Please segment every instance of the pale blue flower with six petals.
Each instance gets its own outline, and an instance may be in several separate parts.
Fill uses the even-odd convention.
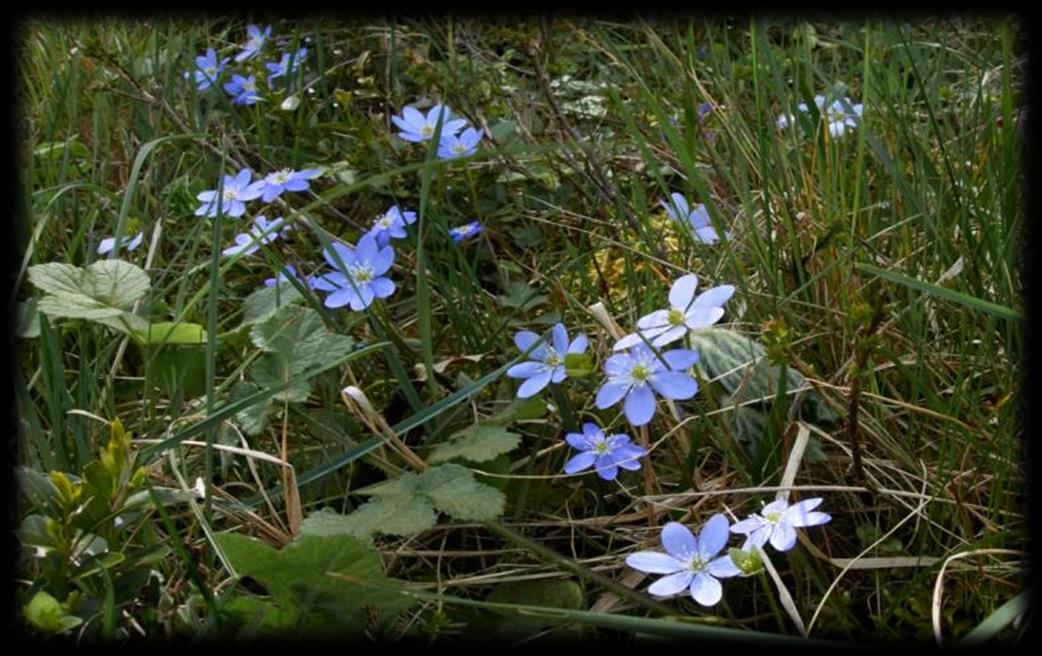
[[[441,160],[472,156],[476,153],[478,144],[483,136],[483,130],[476,130],[473,128],[468,128],[458,135],[446,135],[441,138],[437,154]]]
[[[143,232],[139,232],[136,236],[129,240],[124,237],[121,241],[120,248],[126,247],[127,251],[134,251],[141,245],[143,238]],[[101,240],[97,249],[97,254],[107,254],[114,250],[115,244],[115,237],[109,237]]]
[[[459,132],[467,123],[466,119],[453,119],[451,110],[441,104],[437,104],[430,109],[425,117],[419,110],[411,106],[403,107],[402,116],[392,116],[391,120],[401,131],[397,134],[403,140],[415,142],[421,142],[433,138],[439,115],[443,115],[443,123],[441,131],[441,139]]]
[[[797,539],[795,528],[807,527],[821,525],[830,521],[832,517],[826,513],[813,510],[822,503],[822,498],[811,498],[790,505],[783,499],[777,500],[764,506],[759,514],[752,514],[748,518],[735,523],[730,529],[731,533],[744,534],[747,538],[742,550],[746,552],[751,544],[761,547],[768,542],[779,551],[788,551],[794,547]]]
[[[373,235],[367,233],[359,239],[357,246],[353,248],[341,242],[334,242],[323,251],[323,256],[335,271],[313,277],[312,288],[331,293],[326,298],[324,303],[327,308],[337,308],[350,304],[351,309],[358,311],[365,309],[377,298],[385,298],[394,293],[395,283],[383,275],[392,267],[395,252],[391,246],[379,247]]]
[[[682,338],[692,331],[707,327],[717,322],[725,314],[722,305],[733,296],[735,289],[733,285],[724,285],[711,288],[696,296],[697,278],[694,274],[688,274],[676,280],[671,287],[669,295],[670,308],[656,311],[642,317],[637,322],[637,331],[622,338],[614,345],[613,350],[623,350],[642,343],[646,340],[654,347],[659,348]]]
[[[695,601],[703,606],[712,606],[718,603],[722,597],[722,585],[718,579],[737,576],[742,573],[727,554],[713,558],[725,547],[728,537],[728,521],[722,513],[717,513],[708,520],[696,538],[689,529],[677,522],[670,522],[663,528],[661,539],[667,553],[648,551],[634,553],[626,558],[627,565],[642,572],[666,575],[647,588],[650,594],[658,596],[672,596],[687,590]]]
[[[415,223],[417,219],[416,211],[403,211],[397,206],[393,206],[376,218],[370,231],[376,238],[379,245],[383,246],[389,244],[392,238],[397,239],[406,237],[405,226]]]
[[[708,212],[704,205],[700,204],[691,210],[686,199],[681,194],[673,192],[671,196],[671,203],[664,200],[660,201],[668,216],[681,226],[689,229],[694,239],[701,243],[712,244],[719,240],[719,235],[711,224]],[[731,233],[727,231],[726,235],[730,239]]]
[[[540,338],[536,333],[529,331],[520,331],[515,336],[515,345],[524,353],[528,352],[529,361],[514,365],[506,371],[508,377],[528,379],[519,387],[517,394],[518,398],[528,398],[543,390],[549,383],[561,383],[567,376],[565,362],[566,355],[584,353],[588,345],[588,338],[583,333],[570,342],[566,329],[562,323],[557,323],[552,330],[550,339],[533,348]]]
[[[596,395],[596,406],[600,409],[606,409],[624,399],[624,413],[633,426],[642,426],[648,423],[654,415],[656,406],[654,393],[673,400],[685,400],[697,395],[698,383],[685,371],[698,361],[699,355],[692,350],[678,349],[662,352],[660,358],[642,343],[633,347],[627,352],[615,354],[607,360],[604,368],[608,378]]]
[[[643,447],[631,443],[629,435],[621,434],[605,436],[603,430],[593,423],[588,422],[583,424],[583,433],[570,433],[566,435],[566,443],[581,452],[567,461],[564,468],[565,474],[574,474],[593,466],[599,477],[605,480],[614,480],[617,476],[619,468],[635,471],[640,469],[639,458],[645,455],[646,451]]]
[[[221,213],[226,216],[239,217],[245,213],[245,201],[256,199],[261,195],[264,184],[263,179],[251,183],[252,174],[249,169],[243,168],[234,176],[225,174],[220,205]],[[203,203],[195,212],[196,216],[216,217],[218,212],[217,189],[199,193],[196,198]]]
[[[196,82],[198,91],[203,91],[207,90],[212,86],[217,83],[221,73],[228,62],[228,57],[218,61],[216,53],[213,48],[208,48],[205,55],[196,57],[195,61],[196,65],[196,69],[194,72],[194,81]]]
[[[448,229],[448,232],[453,241],[458,244],[470,237],[479,233],[484,229],[480,222],[476,220],[466,224]]]
[[[242,51],[235,56],[235,61],[240,62],[253,57],[261,50],[266,40],[271,34],[272,28],[269,24],[263,31],[256,25],[250,24],[247,28],[248,39]]]
[[[263,202],[271,202],[281,195],[284,191],[304,191],[310,188],[308,180],[321,174],[321,169],[308,169],[297,171],[288,168],[284,168],[267,175],[263,178],[262,197]]]

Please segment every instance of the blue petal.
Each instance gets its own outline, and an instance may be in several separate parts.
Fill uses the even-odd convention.
[[[664,547],[669,554],[681,560],[688,558],[691,554],[695,553],[697,545],[694,536],[688,528],[677,522],[668,522],[662,531],[661,538]]]
[[[673,371],[683,371],[689,368],[699,361],[699,357],[696,351],[684,349],[673,349],[662,354],[663,358]]]
[[[660,596],[667,596],[674,595],[688,588],[691,583],[693,577],[693,573],[689,571],[682,571],[663,577],[648,587],[648,592],[653,595]]]
[[[552,330],[552,345],[554,349],[558,354],[562,354],[566,353],[568,346],[568,336],[565,326],[561,323],[556,323]]]
[[[695,576],[690,585],[690,593],[693,599],[702,606],[712,606],[718,603],[722,597],[722,586],[714,577],[706,573],[702,572]]]
[[[688,274],[676,280],[671,287],[669,294],[669,301],[672,308],[677,308],[685,311],[693,302],[698,284],[697,276],[694,274]]]
[[[598,476],[604,480],[613,480],[617,477],[618,471],[618,467],[610,457],[606,456],[600,456],[595,463],[596,472]]]
[[[588,337],[584,334],[579,334],[572,342],[567,349],[567,353],[581,354],[585,352],[588,346]]]
[[[547,369],[531,377],[520,386],[517,394],[518,398],[528,398],[534,395],[546,387],[550,382],[552,374],[552,370]]]
[[[703,527],[698,537],[698,546],[700,551],[708,556],[712,556],[718,553],[725,545],[729,536],[729,523],[725,515],[721,513],[717,513],[710,518]]]
[[[585,451],[575,456],[566,462],[564,469],[565,473],[569,474],[573,474],[588,468],[593,465],[597,455],[589,451]]]
[[[671,556],[658,552],[644,551],[629,555],[625,560],[626,564],[630,567],[642,572],[656,574],[671,574],[685,569],[684,564]]]
[[[779,551],[787,551],[793,548],[796,542],[796,533],[794,527],[787,521],[783,519],[774,528],[769,540],[771,545]]]
[[[605,409],[615,404],[625,396],[627,391],[630,387],[630,383],[623,381],[616,381],[609,379],[598,391],[595,402],[598,409]]]
[[[721,285],[707,290],[697,297],[692,307],[718,307],[722,305],[733,296],[736,288],[732,285]]]
[[[706,567],[706,571],[715,578],[725,578],[742,575],[742,571],[736,566],[729,555],[725,555],[711,561]]]
[[[566,442],[575,449],[582,450],[586,450],[590,447],[588,440],[584,435],[577,433],[568,433],[565,438]]]
[[[652,375],[649,379],[649,383],[659,395],[665,398],[675,400],[683,400],[692,398],[698,391],[697,383],[688,374],[681,372],[664,371]]]
[[[528,361],[512,366],[507,370],[506,375],[512,378],[529,378],[546,370],[547,366],[543,362]]]
[[[384,277],[378,277],[373,279],[370,283],[374,295],[378,298],[386,298],[393,294],[396,288],[395,283],[388,278]]]
[[[527,352],[539,339],[539,335],[530,331],[523,330],[516,333],[514,339],[515,344],[522,353]]]
[[[632,425],[637,426],[642,426],[648,423],[654,415],[656,406],[654,396],[649,385],[640,385],[638,386],[633,386],[626,397],[624,408],[625,415]]]

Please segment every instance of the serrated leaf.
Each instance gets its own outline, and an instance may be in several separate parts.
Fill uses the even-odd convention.
[[[145,330],[138,333],[139,338],[147,345],[199,345],[206,342],[207,334],[204,328],[199,324],[187,322],[160,322],[149,324]]]
[[[147,293],[150,283],[148,276],[140,267],[122,260],[103,260],[90,265],[86,270],[67,264],[54,262],[28,267],[29,282],[46,293],[38,304],[39,311],[55,318],[87,319],[126,332],[146,331],[148,322],[126,310]]]
[[[238,534],[225,533],[217,535],[217,541],[239,576],[249,576],[266,588],[279,615],[298,615],[301,621],[293,624],[303,634],[361,634],[367,627],[371,614],[375,614],[377,621],[386,623],[412,603],[410,599],[396,591],[400,583],[386,577],[376,551],[348,535],[303,535],[279,551],[259,540]],[[330,573],[347,575],[352,581],[331,577]]]
[[[475,424],[450,436],[449,441],[435,447],[428,458],[428,462],[433,463],[459,458],[478,463],[490,460],[517,447],[520,441],[520,435],[506,430],[503,426],[492,424]]]
[[[427,501],[422,498],[404,495],[374,497],[346,516],[327,509],[310,514],[302,523],[301,530],[303,534],[323,535],[335,535],[346,534],[367,542],[377,533],[400,536],[414,535],[435,526],[437,521],[436,513]]]
[[[544,304],[548,301],[548,297],[542,294],[525,283],[518,281],[507,282],[505,289],[505,293],[497,297],[499,304],[504,307],[514,308],[518,310],[526,310]]]
[[[503,512],[506,497],[498,490],[475,480],[471,471],[464,466],[453,464],[446,464],[428,469],[420,475],[417,484],[418,491],[429,499],[437,509],[457,519],[472,521],[492,520]]]
[[[243,302],[243,317],[240,327],[257,324],[264,321],[273,315],[279,308],[298,303],[304,298],[290,282],[282,282],[274,287],[263,287],[250,294]]]
[[[354,341],[349,337],[332,333],[322,324],[321,317],[313,309],[287,305],[278,309],[266,320],[253,326],[250,337],[256,346],[266,352],[249,370],[251,378],[263,388],[285,383],[297,378],[311,368],[341,357],[350,351]],[[298,402],[305,401],[310,391],[310,382],[303,378],[289,388],[273,396],[272,400]]]
[[[707,378],[718,379],[721,385],[739,401],[759,399],[769,402],[776,390],[780,367],[767,363],[765,347],[756,341],[730,330],[719,328],[708,328],[690,333],[691,346],[701,355],[697,366],[702,369]],[[790,367],[786,369],[787,376],[786,389],[790,391],[806,387],[806,381],[798,371]]]
[[[17,304],[16,315],[16,324],[15,333],[18,337],[26,339],[34,338],[39,336],[40,332],[38,300],[35,296],[30,298]]]
[[[259,435],[263,430],[266,423],[266,419],[273,405],[271,397],[263,401],[238,412],[235,417],[239,425],[246,434],[252,436]],[[234,403],[246,398],[258,392],[260,388],[250,382],[238,382],[231,389],[229,393],[229,403]]]

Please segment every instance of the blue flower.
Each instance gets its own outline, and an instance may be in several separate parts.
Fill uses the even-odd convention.
[[[814,101],[821,115],[826,121],[829,134],[834,137],[843,136],[848,128],[853,128],[857,126],[863,113],[863,107],[862,103],[852,104],[849,98],[836,99],[830,105],[825,95],[818,94],[814,96]],[[787,113],[779,116],[776,123],[779,129],[784,129],[794,122],[795,118],[793,114]],[[798,110],[805,113],[809,111],[809,106],[804,102],[800,102],[797,106]]]
[[[309,169],[297,171],[287,168],[273,172],[262,179],[263,184],[261,197],[263,202],[271,202],[281,195],[285,191],[303,191],[309,189],[309,184],[307,180],[316,177],[321,173],[321,169]]]
[[[143,239],[143,232],[139,232],[137,235],[128,241],[125,237],[121,240],[121,248],[125,247],[129,251],[134,251],[139,247]],[[97,254],[106,254],[112,251],[115,245],[115,237],[109,237],[101,240],[97,250]]]
[[[693,236],[698,242],[710,244],[715,242],[720,238],[711,224],[708,212],[704,205],[700,204],[691,210],[686,199],[680,193],[671,193],[671,204],[664,200],[660,201],[668,216],[682,226],[686,224],[692,232]],[[730,238],[732,233],[728,232],[725,234]]]
[[[667,553],[644,551],[632,554],[626,558],[627,565],[641,572],[666,575],[647,588],[650,594],[658,596],[672,596],[687,590],[695,601],[703,606],[712,606],[718,603],[722,597],[722,586],[718,579],[739,576],[741,572],[728,555],[713,558],[725,547],[728,536],[728,521],[723,514],[718,513],[712,516],[705,524],[697,538],[684,525],[671,521],[662,529],[661,540]]]
[[[795,528],[815,526],[825,524],[831,520],[831,515],[813,510],[822,502],[822,498],[812,498],[790,505],[785,500],[777,500],[763,507],[760,514],[753,514],[731,526],[730,531],[737,534],[744,534],[748,537],[741,550],[746,551],[751,544],[761,547],[769,541],[774,548],[780,551],[787,551],[793,548],[796,542]]]
[[[306,286],[310,287],[311,282],[310,278],[304,278],[298,273],[293,265],[285,265],[282,270],[281,269],[276,277],[274,277],[265,279],[264,283],[265,287],[273,287],[277,284],[283,282],[288,282],[291,277],[304,282]]]
[[[208,89],[218,81],[220,74],[229,60],[225,58],[218,62],[216,53],[213,48],[208,48],[204,56],[197,56],[195,60],[196,64],[196,69],[194,72],[194,79],[197,84],[197,90],[204,91]]]
[[[476,130],[473,128],[468,128],[457,136],[452,134],[444,135],[440,140],[437,154],[440,159],[451,159],[462,157],[470,156],[476,153],[478,144],[483,135],[483,130]]]
[[[242,51],[234,57],[236,62],[240,62],[253,57],[258,53],[271,33],[272,28],[269,24],[262,33],[258,26],[252,24],[247,26],[248,39]]]
[[[240,105],[251,105],[261,100],[257,92],[256,80],[255,76],[244,77],[234,73],[231,80],[223,85],[224,90],[233,97],[233,104]]]
[[[420,111],[411,106],[403,107],[402,116],[392,116],[391,121],[402,130],[397,135],[404,140],[415,142],[425,141],[433,137],[438,119],[440,114],[443,114],[443,123],[441,133],[441,138],[458,133],[468,122],[464,119],[453,119],[451,110],[441,104],[437,104],[430,109],[425,117]]]
[[[252,175],[249,169],[244,168],[235,176],[225,175],[224,180],[220,208],[223,215],[233,217],[242,216],[245,212],[245,201],[255,199],[259,197],[264,184],[263,179],[250,183]],[[209,190],[198,194],[197,199],[203,203],[195,212],[195,216],[203,216],[216,217],[218,211],[217,190]]]
[[[670,308],[656,311],[642,317],[637,322],[638,331],[622,338],[614,346],[613,350],[621,350],[630,348],[647,340],[652,346],[659,348],[684,337],[691,331],[700,329],[716,323],[724,314],[722,306],[733,295],[735,288],[731,285],[725,285],[712,288],[695,297],[697,278],[694,274],[687,274],[674,282],[669,293]]]
[[[455,243],[460,243],[466,239],[479,233],[483,230],[483,228],[479,221],[476,220],[469,223],[448,229],[448,233]]]
[[[550,383],[560,383],[566,378],[565,355],[573,353],[584,353],[588,345],[588,338],[580,333],[571,344],[563,323],[557,323],[552,329],[550,341],[541,344],[529,353],[530,360],[513,366],[506,372],[508,377],[528,379],[519,387],[517,394],[518,398],[529,398],[542,390]],[[522,353],[527,353],[540,338],[537,334],[529,331],[520,331],[515,336],[515,344]]]
[[[223,250],[222,255],[229,256],[241,254],[250,255],[259,250],[260,245],[270,243],[280,236],[280,229],[285,221],[280,217],[269,221],[262,215],[258,215],[254,220],[254,224],[249,232],[236,235],[234,245]]]
[[[615,480],[619,467],[633,471],[640,469],[640,463],[638,459],[647,453],[643,447],[630,443],[630,436],[623,434],[616,434],[606,437],[601,428],[592,423],[584,423],[582,433],[568,433],[565,439],[570,446],[582,452],[569,459],[564,468],[565,473],[574,474],[593,466],[598,476],[605,480]]]
[[[306,58],[308,52],[306,47],[302,47],[293,55],[291,64],[291,57],[290,53],[283,53],[279,62],[274,62],[266,63],[265,66],[270,73],[267,80],[269,88],[275,78],[285,76],[294,72]]]
[[[323,250],[323,257],[336,271],[313,278],[312,288],[332,293],[326,297],[324,305],[329,308],[337,308],[349,304],[353,310],[359,311],[369,306],[375,298],[386,298],[394,292],[396,286],[388,277],[382,277],[394,262],[394,252],[391,246],[379,247],[373,234],[367,234],[361,237],[355,248],[339,242],[332,243],[329,248]]]
[[[392,206],[387,211],[376,218],[370,231],[376,238],[378,245],[385,246],[390,243],[392,238],[397,239],[406,237],[405,226],[415,223],[417,219],[416,213],[411,211],[402,212],[398,206]]]
[[[638,344],[628,351],[611,356],[605,363],[605,371],[608,377],[607,381],[599,390],[596,397],[596,406],[600,409],[605,409],[625,398],[624,411],[627,418],[633,426],[643,426],[650,421],[655,411],[654,392],[667,399],[682,400],[693,398],[698,390],[697,382],[685,371],[699,360],[698,354],[691,350],[677,349],[661,353],[664,363],[649,349],[643,344]]]

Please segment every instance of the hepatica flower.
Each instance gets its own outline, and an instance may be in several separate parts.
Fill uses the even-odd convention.
[[[242,62],[255,56],[260,50],[271,33],[272,28],[269,24],[263,31],[257,26],[252,24],[247,26],[248,39],[243,50],[234,57],[236,62]]]
[[[285,221],[280,217],[269,221],[263,215],[258,215],[254,220],[254,224],[249,232],[236,235],[234,245],[223,250],[222,255],[229,256],[240,254],[250,255],[256,252],[262,244],[269,244],[280,236],[279,231]]]
[[[814,96],[814,102],[822,116],[826,121],[829,134],[834,137],[843,136],[848,128],[853,128],[857,126],[863,113],[863,103],[852,104],[849,98],[836,99],[829,105],[826,96],[819,94]],[[776,123],[779,129],[784,129],[794,122],[796,117],[792,114],[787,113],[779,116]],[[798,111],[805,113],[809,111],[809,106],[804,102],[800,102],[797,106]]]
[[[228,61],[227,57],[217,62],[217,52],[212,48],[206,48],[206,55],[201,55],[195,58],[195,71],[193,71],[195,79],[195,88],[200,91],[205,91],[215,84]]]
[[[129,251],[134,251],[141,245],[143,238],[143,232],[139,232],[136,236],[128,240],[125,236],[121,241],[121,250],[124,246]],[[109,237],[101,240],[97,249],[97,254],[106,254],[111,252],[115,246],[115,237]]]
[[[671,202],[664,200],[660,201],[668,216],[680,225],[689,229],[695,240],[701,243],[712,244],[719,240],[719,235],[711,224],[709,215],[704,205],[700,204],[691,210],[686,199],[680,193],[671,193]],[[732,233],[727,232],[728,239]]]
[[[787,551],[793,548],[796,542],[795,528],[809,527],[825,524],[831,520],[831,516],[825,513],[813,510],[822,503],[822,498],[812,498],[790,505],[784,500],[777,500],[763,507],[759,514],[753,514],[731,526],[730,532],[747,535],[746,543],[741,547],[744,552],[752,544],[761,547],[768,542],[779,551]]]
[[[481,232],[483,228],[479,221],[476,220],[466,224],[448,229],[448,233],[455,243],[460,243],[466,239],[475,235]]]
[[[600,427],[590,422],[583,424],[583,433],[568,433],[565,438],[568,444],[581,452],[566,462],[564,470],[566,474],[574,474],[593,466],[598,476],[605,480],[615,480],[619,467],[633,471],[640,469],[639,458],[646,454],[645,448],[630,443],[630,436],[623,434],[615,434],[606,437]]]
[[[483,136],[483,131],[472,128],[468,128],[458,135],[447,135],[442,137],[439,143],[438,154],[439,159],[451,159],[462,157],[470,156],[476,153],[478,144]]]
[[[508,377],[526,379],[517,390],[518,398],[529,398],[542,390],[550,383],[560,383],[566,378],[565,358],[567,354],[585,352],[588,345],[587,336],[580,334],[570,343],[564,324],[556,323],[551,332],[551,339],[534,348],[528,355],[531,359],[513,366],[506,371]],[[515,337],[515,344],[522,353],[528,352],[540,338],[537,334],[530,331],[519,331]]]
[[[309,189],[309,184],[307,180],[316,177],[321,173],[321,169],[309,169],[297,171],[288,168],[284,168],[267,175],[263,179],[262,194],[261,198],[263,202],[271,202],[281,195],[285,191],[303,191]]]
[[[244,77],[234,73],[231,80],[222,86],[228,94],[233,96],[233,104],[240,105],[251,105],[261,100],[257,92],[256,80],[255,76]]]
[[[387,211],[376,218],[370,231],[376,238],[378,245],[383,246],[389,244],[392,238],[397,239],[406,237],[405,226],[415,223],[417,219],[415,212],[409,211],[402,212],[398,206],[392,206]]]
[[[605,362],[605,371],[608,377],[607,381],[599,390],[596,397],[596,406],[600,409],[606,409],[624,399],[624,413],[633,426],[643,426],[650,421],[655,411],[655,392],[666,399],[683,400],[692,398],[698,391],[697,383],[685,370],[694,365],[698,360],[698,354],[691,350],[677,349],[660,353],[665,363],[643,344],[638,344],[627,352],[614,355]]]
[[[697,278],[694,274],[687,274],[674,282],[669,293],[670,308],[656,311],[642,317],[637,322],[638,332],[627,335],[616,343],[613,350],[624,350],[643,343],[645,339],[657,348],[664,346],[686,336],[689,331],[701,329],[717,322],[725,314],[722,305],[733,295],[735,288],[731,285],[725,285],[712,288],[696,296]]]
[[[327,296],[324,305],[329,308],[337,308],[350,304],[351,309],[358,311],[366,308],[377,298],[386,298],[394,292],[395,284],[388,278],[383,276],[390,268],[394,260],[394,252],[391,246],[379,247],[373,234],[367,234],[360,238],[355,248],[336,241],[323,251],[323,257],[334,268],[333,272],[313,277],[312,288],[331,293]]]
[[[722,597],[722,587],[719,579],[740,575],[741,571],[735,565],[729,555],[715,557],[726,544],[728,536],[728,522],[724,514],[715,514],[708,520],[696,538],[689,529],[677,522],[669,522],[663,529],[661,536],[662,543],[667,553],[648,551],[634,553],[626,558],[627,565],[642,572],[666,575],[648,587],[648,592],[657,596],[671,596],[688,590],[695,601],[703,606],[714,606]]]
[[[276,277],[268,278],[264,281],[264,287],[274,287],[277,283],[288,282],[291,277],[304,282],[306,286],[311,287],[311,282],[310,278],[304,278],[298,273],[293,265],[285,265]]]
[[[443,114],[443,123],[441,133],[441,140],[447,136],[457,134],[468,122],[464,119],[453,119],[451,110],[441,104],[437,104],[430,109],[425,117],[419,110],[411,106],[403,107],[402,116],[392,116],[391,120],[401,130],[397,135],[404,140],[415,142],[421,142],[430,139],[434,136],[436,125],[440,114]]]
[[[220,205],[221,213],[226,216],[239,217],[245,213],[245,201],[256,199],[261,195],[264,184],[263,179],[251,183],[252,174],[249,169],[244,168],[235,176],[225,175],[224,180]],[[196,216],[216,217],[218,212],[217,189],[199,193],[196,198],[203,203],[195,212]]]
[[[299,66],[306,60],[308,49],[305,47],[300,49],[291,57],[290,53],[283,53],[280,61],[265,63],[265,66],[270,73],[267,78],[268,85],[271,86],[273,80],[278,77],[283,77],[296,71]]]

